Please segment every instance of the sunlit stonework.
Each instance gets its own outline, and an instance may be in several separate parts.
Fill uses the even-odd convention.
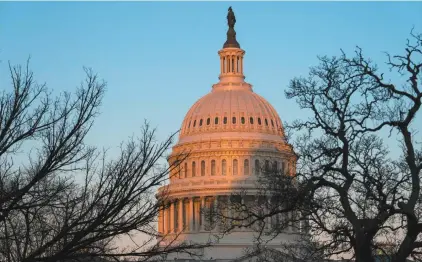
[[[159,189],[158,194],[168,193],[168,208],[160,213],[158,225],[159,232],[170,241],[176,234],[179,241],[188,240],[200,243],[206,242],[212,234],[221,231],[218,224],[209,222],[201,210],[218,205],[218,201],[230,201],[227,196],[238,190],[246,190],[251,194],[256,190],[257,180],[261,167],[270,165],[289,173],[294,172],[296,158],[291,147],[285,141],[282,122],[277,112],[265,99],[254,92],[251,84],[244,81],[244,58],[245,52],[236,41],[233,27],[228,16],[229,26],[225,47],[218,52],[220,59],[220,69],[219,82],[213,85],[211,91],[194,103],[184,118],[178,143],[174,147],[168,162],[174,161],[181,153],[189,152],[188,158],[183,161],[180,169],[174,170],[169,184]],[[202,260],[229,261],[242,255],[245,248],[252,246],[255,233],[253,229],[242,228],[235,230],[221,239],[211,247],[205,249]],[[283,241],[291,239],[293,235],[286,232],[268,243],[275,248]],[[188,256],[174,253],[169,259],[184,261]],[[254,201],[247,196],[238,201]],[[267,230],[271,230],[271,221],[268,221]]]

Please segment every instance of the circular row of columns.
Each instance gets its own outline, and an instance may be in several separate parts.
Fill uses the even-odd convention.
[[[220,60],[221,74],[225,74],[232,73],[243,75],[243,56],[231,55],[225,55],[220,57]]]
[[[177,200],[169,201],[165,207],[166,208],[161,209],[158,218],[158,232],[163,235],[167,234],[185,232],[197,232],[214,230],[218,231],[218,222],[210,229],[206,228],[205,212],[202,211],[206,208],[210,208],[212,204],[215,211],[217,209],[219,198],[223,196],[219,196],[210,197],[210,196],[182,198]],[[271,230],[272,221],[271,217],[267,217],[265,222],[266,230]],[[185,218],[184,217],[184,206],[186,202],[188,202],[188,206]],[[227,198],[228,206],[231,206],[230,197],[224,196]],[[232,215],[229,207],[227,217],[231,217]],[[288,227],[287,231],[293,230],[294,227]],[[195,202],[200,203],[200,206],[195,207]],[[211,203],[206,203],[207,198],[213,202]],[[241,204],[244,204],[244,199],[242,196],[241,200]],[[177,221],[175,220],[177,215]]]

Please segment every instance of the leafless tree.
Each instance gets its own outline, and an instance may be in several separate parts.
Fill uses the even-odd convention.
[[[172,143],[175,133],[161,143],[155,140],[155,131],[146,122],[140,133],[140,137],[132,138],[121,146],[120,153],[115,157],[108,157],[107,152],[88,145],[85,139],[98,113],[106,85],[90,70],[86,68],[86,79],[77,90],[74,96],[66,92],[57,98],[53,98],[46,86],[37,84],[27,64],[24,68],[20,66],[9,66],[13,90],[3,89],[0,98],[0,261],[74,261],[97,257],[116,260],[137,260],[158,259],[172,252],[189,252],[199,246],[189,243],[184,243],[163,245],[157,238],[158,234],[154,223],[165,199],[162,195],[159,201],[155,196],[156,188],[165,182],[173,168],[177,168],[177,164],[167,165],[165,159],[166,154]],[[119,239],[124,236],[134,240],[130,247],[119,246]],[[143,234],[142,242],[132,239],[134,234]]]
[[[313,254],[322,254],[326,258],[349,258],[361,262],[374,262],[376,255],[387,255],[392,262],[403,262],[410,258],[420,261],[422,248],[421,189],[422,152],[421,147],[420,122],[415,121],[420,111],[422,100],[421,74],[422,62],[422,35],[414,34],[412,29],[411,37],[407,42],[403,55],[387,55],[387,64],[398,82],[389,81],[372,61],[364,56],[361,48],[357,48],[355,56],[349,57],[344,51],[340,57],[319,57],[320,64],[310,69],[309,76],[292,79],[286,94],[287,98],[296,100],[301,109],[311,113],[309,119],[296,121],[285,126],[288,136],[299,158],[294,176],[288,179],[278,172],[267,172],[262,184],[280,201],[272,201],[280,204],[271,206],[265,201],[266,208],[260,211],[255,206],[249,207],[242,205],[238,207],[249,218],[241,226],[268,222],[268,217],[292,213],[296,214],[273,228],[271,234],[280,234],[288,226],[306,225],[305,231]],[[399,146],[393,145],[396,140]],[[263,225],[260,231],[265,232]]]

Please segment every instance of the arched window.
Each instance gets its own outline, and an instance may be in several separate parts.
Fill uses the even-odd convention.
[[[223,124],[227,124],[227,117],[224,117],[223,120]]]
[[[217,126],[218,122],[218,117],[215,117],[215,123]]]
[[[213,160],[211,162],[211,176],[215,176],[216,172],[216,162],[217,161]]]
[[[274,127],[274,123],[272,119],[271,118],[271,123],[272,127]]]
[[[199,127],[200,125],[201,127],[203,123],[203,119],[200,119]]]
[[[191,123],[191,121],[189,121],[188,129],[189,127],[190,129]]]
[[[269,120],[265,119],[265,125],[268,126],[268,121]]]
[[[253,116],[252,118],[251,116],[249,120],[251,125],[252,123],[253,125],[254,121]]]
[[[241,117],[241,124],[245,124],[245,118],[243,117]]]
[[[259,175],[260,171],[260,164],[258,159],[256,159],[255,162],[255,175]]]
[[[269,164],[269,160],[265,160],[265,167],[264,167],[266,172],[269,172],[270,171],[269,167],[270,168]]]
[[[235,159],[233,161],[233,175],[238,175],[238,161],[239,160]]]
[[[210,125],[210,118],[208,118],[207,121],[207,125]]]
[[[205,176],[205,162],[203,159],[201,162],[201,176]]]
[[[226,175],[227,167],[227,162],[224,158],[224,160],[222,160],[222,175],[225,176]]]
[[[192,177],[195,177],[196,175],[196,164],[194,160],[192,163]]]
[[[193,127],[197,126],[196,125],[196,120],[194,120]]]
[[[278,162],[277,161],[273,161],[272,166],[273,172],[277,172],[278,170]]]
[[[249,175],[249,161],[250,160],[246,159],[244,161],[244,175]]]
[[[232,124],[236,124],[236,117],[232,117]]]
[[[258,118],[258,125],[261,125],[261,120],[262,119]]]
[[[184,165],[184,177],[187,178],[188,176],[188,165],[186,162]]]

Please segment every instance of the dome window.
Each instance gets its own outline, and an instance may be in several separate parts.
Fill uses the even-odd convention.
[[[215,176],[216,172],[216,162],[217,161],[213,160],[211,162],[211,176]]]
[[[272,164],[272,171],[274,172],[278,172],[278,162],[276,161],[275,160]]]
[[[256,159],[255,162],[255,175],[257,175],[258,176],[260,172],[260,163],[258,159]]]
[[[238,161],[239,160],[235,159],[233,161],[233,174],[234,176],[238,175]]]
[[[241,124],[245,124],[245,118],[243,117],[241,117]]]
[[[196,120],[194,120],[193,127],[197,126],[196,125]]]
[[[199,127],[200,125],[201,127],[203,123],[203,119],[200,119]]]
[[[190,129],[191,123],[191,121],[189,121],[188,129],[189,127]]]
[[[261,120],[262,119],[258,118],[258,125],[261,125]]]
[[[249,175],[249,161],[250,160],[246,159],[244,161],[244,175]]]
[[[232,117],[232,124],[236,124],[236,117]]]
[[[217,126],[218,122],[218,117],[216,117],[215,119],[215,123]]]
[[[207,121],[207,125],[210,125],[210,118],[208,118]]]
[[[268,121],[269,120],[265,119],[265,125],[268,126]]]
[[[195,177],[196,175],[196,164],[194,160],[192,163],[192,177]]]
[[[250,124],[254,124],[254,119],[255,118],[251,117],[250,117],[249,121],[250,119]]]
[[[272,127],[274,127],[274,123],[272,119],[271,118],[271,123]]]
[[[184,168],[184,177],[187,178],[188,176],[188,166],[186,162],[185,161]]]
[[[265,167],[265,172],[268,172],[266,173],[270,172],[270,165],[269,160],[265,160],[264,169]]]
[[[201,176],[205,176],[205,162],[203,159],[201,162]]]
[[[223,124],[227,124],[227,117],[224,117],[223,120]]]
[[[224,158],[222,161],[222,176],[226,176],[227,170],[227,162]]]

